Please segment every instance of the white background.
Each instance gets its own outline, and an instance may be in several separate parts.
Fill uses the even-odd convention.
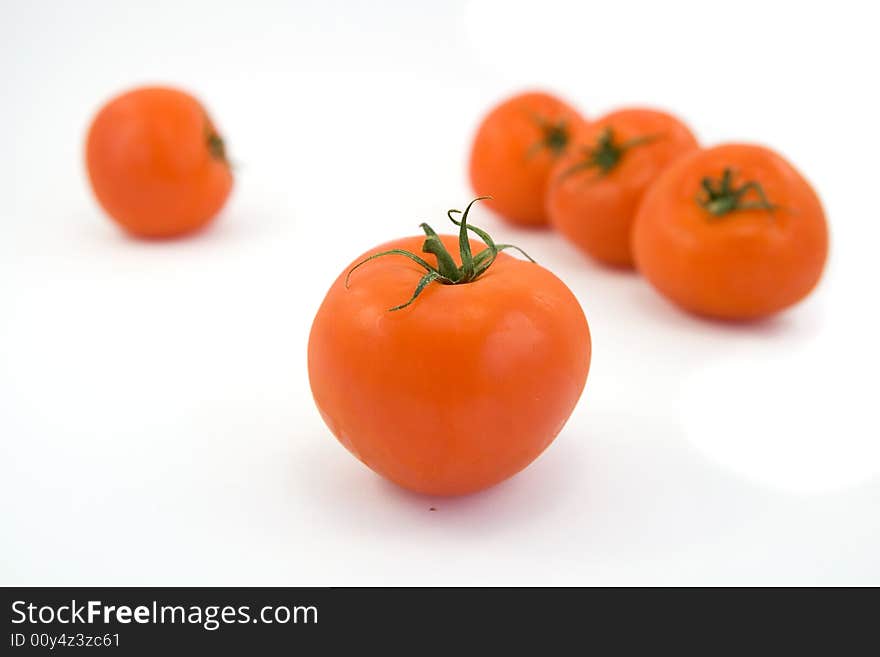
[[[2,2],[0,32],[0,584],[344,585],[348,584],[880,584],[880,429],[877,422],[879,177],[876,14],[870,3],[553,2],[276,2]],[[446,211],[470,200],[464,162],[479,115],[502,96],[531,85],[555,89],[593,117],[622,104],[647,104],[675,111],[689,121],[704,143],[750,139],[784,152],[815,184],[826,206],[832,233],[831,260],[821,287],[807,302],[775,319],[747,326],[720,325],[685,316],[660,298],[638,276],[601,270],[551,233],[518,231],[479,209],[473,219],[503,240],[520,244],[570,285],[585,308],[593,333],[594,359],[585,394],[566,428],[547,452],[521,475],[486,492],[457,500],[412,495],[380,480],[336,443],[313,407],[306,373],[306,345],[311,319],[331,281],[351,258],[381,241],[415,232],[422,219],[442,228]],[[237,170],[234,196],[214,228],[192,239],[147,244],[126,238],[97,210],[81,165],[83,140],[90,118],[104,100],[127,87],[148,82],[174,83],[202,97],[224,133]]]

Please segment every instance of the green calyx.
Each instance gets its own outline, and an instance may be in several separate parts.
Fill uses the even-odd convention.
[[[541,132],[541,138],[532,145],[527,152],[527,157],[531,157],[545,149],[549,151],[553,157],[557,157],[563,154],[569,145],[571,136],[568,122],[564,119],[554,122],[550,121],[544,117],[537,115],[533,115],[532,119],[537,125]]]
[[[772,213],[777,207],[768,200],[760,183],[753,181],[747,181],[738,187],[733,184],[733,169],[725,168],[720,179],[704,177],[701,182],[701,192],[697,197],[696,202],[714,217],[721,217],[737,210],[745,210],[762,209]],[[754,197],[751,201],[745,198],[752,191]]]
[[[408,301],[388,310],[395,311],[405,308],[412,304],[429,284],[436,282],[447,285],[471,284],[489,269],[501,251],[511,248],[517,250],[530,261],[535,261],[520,248],[510,244],[496,244],[488,233],[467,223],[468,213],[475,202],[492,197],[478,197],[469,203],[464,212],[456,209],[449,210],[447,214],[452,223],[459,227],[459,250],[461,266],[457,264],[436,232],[426,222],[420,225],[426,236],[421,252],[433,254],[437,261],[437,267],[433,266],[419,255],[403,249],[392,249],[375,254],[359,262],[348,271],[345,280],[345,288],[349,287],[352,273],[361,266],[377,258],[392,255],[400,255],[408,258],[426,270]],[[468,231],[474,232],[488,247],[475,255],[471,251]],[[455,219],[454,214],[461,214],[460,221]]]
[[[206,137],[208,149],[212,157],[223,162],[228,162],[226,154],[225,144],[222,138],[215,131],[210,131]]]
[[[612,128],[607,127],[600,133],[593,146],[588,146],[583,149],[583,158],[564,172],[561,177],[566,177],[581,170],[596,170],[600,176],[606,175],[618,165],[626,153],[633,148],[653,142],[658,138],[655,134],[636,137],[625,141],[616,141]]]
[[[212,122],[207,114],[203,114],[204,126],[204,137],[210,156],[215,159],[228,164],[228,160],[224,141],[214,127]]]

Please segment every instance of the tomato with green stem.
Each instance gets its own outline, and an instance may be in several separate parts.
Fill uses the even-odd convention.
[[[516,95],[495,106],[482,121],[474,138],[470,155],[469,170],[472,187],[478,195],[492,195],[487,205],[509,222],[525,226],[545,226],[547,222],[544,201],[548,179],[553,165],[570,149],[573,136],[583,123],[583,119],[576,110],[564,101],[550,94],[541,92],[530,92]]]
[[[769,148],[747,144],[727,144],[689,154],[670,166],[657,180],[640,205],[633,232],[633,249],[638,269],[658,291],[688,311],[711,317],[735,320],[755,319],[781,311],[806,297],[821,279],[828,251],[828,229],[822,205],[811,185],[790,163]]]
[[[193,232],[206,226],[218,213],[225,203],[233,185],[233,177],[224,142],[205,109],[198,100],[183,91],[166,87],[144,87],[131,90],[113,99],[103,106],[94,119],[88,133],[86,147],[86,161],[89,178],[97,200],[110,217],[129,233],[145,238],[169,238]]]
[[[524,261],[502,252],[517,247],[497,243],[484,231],[467,223],[471,204],[464,212],[450,211],[448,216],[459,229],[458,236],[438,235],[427,223],[421,226],[425,236],[398,239],[371,250],[348,266],[332,285],[316,315],[308,344],[308,367],[311,386],[318,409],[333,434],[353,454],[377,473],[408,489],[428,494],[453,495],[478,491],[510,477],[531,463],[559,433],[583,391],[590,363],[591,346],[588,325],[575,296],[557,277],[527,257]],[[483,248],[467,236],[469,232],[484,242]]]
[[[606,265],[624,268],[634,267],[631,246],[631,230],[639,204],[645,192],[662,171],[677,158],[698,148],[697,140],[682,121],[666,113],[647,109],[635,108],[615,111],[586,126],[576,137],[574,147],[561,158],[551,173],[546,198],[546,209],[551,225],[583,252]]]

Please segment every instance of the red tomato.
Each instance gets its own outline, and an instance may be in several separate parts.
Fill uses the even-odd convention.
[[[645,192],[661,172],[674,160],[698,147],[696,140],[686,125],[671,115],[647,109],[626,109],[613,112],[586,126],[576,139],[578,145],[561,158],[551,174],[546,199],[546,206],[551,225],[583,252],[608,265],[619,267],[633,267],[633,260],[630,245],[631,228],[640,202]]]
[[[577,111],[560,99],[546,93],[534,92],[514,96],[494,108],[483,120],[474,139],[470,157],[470,176],[473,188],[480,195],[491,195],[488,205],[511,223],[528,226],[542,226],[547,224],[544,200],[549,175],[554,164],[570,147],[573,134],[584,123]]]
[[[408,489],[443,496],[468,493],[496,484],[523,469],[546,448],[563,427],[583,390],[590,362],[591,344],[586,320],[576,298],[559,279],[539,265],[496,252],[507,245],[495,245],[483,231],[472,230],[487,240],[487,247],[477,254],[477,244],[462,236],[437,235],[423,223],[427,238],[411,237],[392,241],[370,250],[346,268],[331,287],[313,322],[308,349],[309,376],[315,401],[328,427],[346,448],[374,471]]]
[[[211,221],[224,205],[231,189],[233,180],[223,141],[202,105],[193,97],[181,91],[162,87],[146,87],[130,91],[110,101],[99,111],[92,124],[87,137],[86,158],[89,176],[95,195],[107,214],[128,232],[142,237],[159,238],[176,236],[197,230]]]
[[[759,145],[729,144],[691,153],[669,167],[647,193],[638,213],[633,234],[633,248],[638,268],[656,289],[683,308],[699,314],[726,319],[751,319],[775,313],[801,300],[815,287],[821,276],[828,252],[828,233],[824,212],[815,191],[796,169],[778,154]]]

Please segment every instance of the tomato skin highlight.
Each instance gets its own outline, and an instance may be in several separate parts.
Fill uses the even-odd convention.
[[[469,162],[469,173],[472,186],[478,196],[492,196],[486,204],[503,218],[516,225],[535,227],[546,226],[548,221],[544,201],[549,174],[558,157],[569,147],[560,145],[557,149],[540,146],[547,134],[542,131],[541,122],[551,125],[564,125],[566,137],[569,141],[585,122],[575,109],[561,99],[543,92],[528,92],[511,97],[493,108],[481,122],[473,141]]]
[[[355,271],[346,289],[343,274],[332,285],[315,318],[308,346],[309,378],[316,403],[331,432],[354,455],[380,475],[410,490],[435,495],[458,495],[478,491],[510,477],[531,463],[559,433],[581,395],[589,368],[591,344],[587,322],[575,297],[559,279],[542,267],[501,253],[492,267],[475,282],[457,285],[430,284],[412,305],[396,312],[387,310],[408,299],[424,271],[404,257],[386,257],[372,261]],[[418,252],[425,238],[412,236],[380,246],[352,262],[386,249],[401,248]],[[456,250],[459,238],[446,235],[440,237],[451,251]],[[481,250],[481,244],[472,241],[473,252]]]
[[[633,248],[638,269],[659,292],[683,308],[694,313],[719,319],[746,320],[767,316],[791,306],[808,295],[821,278],[828,252],[828,228],[821,202],[809,183],[790,163],[769,148],[746,144],[727,144],[689,154],[672,165],[662,174],[645,197],[639,211],[633,233]],[[774,209],[740,209],[721,216],[713,216],[697,202],[704,177],[719,177],[727,167],[739,182],[757,181]],[[757,195],[748,196],[754,204]]]
[[[195,98],[179,90],[163,87],[143,87],[126,92],[108,102],[96,115],[88,132],[86,146],[86,164],[92,188],[98,201],[107,214],[130,234],[147,238],[168,238],[198,230],[211,221],[224,205],[232,187],[233,179],[229,164],[222,153],[222,141],[211,143],[211,136],[219,138],[205,110]]]
[[[646,190],[662,171],[677,158],[698,148],[697,141],[687,126],[675,117],[662,112],[644,109],[623,109],[611,113],[586,126],[576,137],[573,148],[558,162],[551,173],[546,198],[546,210],[551,225],[584,253],[611,267],[630,268],[634,266],[631,248],[631,231],[640,202]],[[623,153],[618,163],[606,173],[591,168],[572,171],[573,167],[583,160],[583,147],[593,147],[607,129],[620,144],[632,140],[645,139],[644,143],[632,146]]]

